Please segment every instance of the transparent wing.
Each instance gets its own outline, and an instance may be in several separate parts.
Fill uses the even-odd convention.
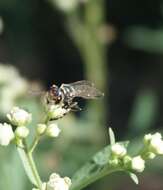
[[[79,97],[87,99],[93,99],[98,98],[104,96],[104,95],[101,91],[96,88],[94,84],[88,81],[84,80],[80,81],[79,81],[72,83],[68,84],[64,84],[63,83],[64,87],[69,87],[67,88],[71,89],[71,96],[72,98],[77,97]]]

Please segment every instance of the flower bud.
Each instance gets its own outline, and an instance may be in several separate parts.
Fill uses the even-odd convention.
[[[149,143],[152,137],[152,135],[150,134],[146,134],[144,137],[144,143],[147,144]]]
[[[52,123],[48,125],[46,131],[46,135],[50,137],[58,137],[59,134],[61,130],[58,128],[57,124],[53,123]]]
[[[14,133],[12,129],[12,126],[6,123],[2,124],[0,124],[0,145],[5,146],[7,146],[14,138]]]
[[[24,126],[19,126],[21,127],[17,127],[15,133],[17,137],[22,138],[26,138],[29,134],[29,129],[28,128]]]
[[[148,147],[149,151],[155,153],[153,154],[158,154],[162,155],[163,153],[163,142],[162,137],[160,133],[156,133],[152,135],[150,134],[144,136],[144,141],[145,143]]]
[[[61,178],[63,177],[61,177],[57,174],[53,173],[50,177],[48,182],[47,183],[47,190],[68,190],[71,185],[71,179],[67,177]]]
[[[133,158],[132,157],[131,164],[131,169],[135,170],[137,172],[143,172],[143,171],[145,168],[145,161],[140,157],[142,156],[137,156]]]
[[[116,167],[119,163],[119,159],[118,158],[114,158],[114,159],[109,160],[109,164],[114,167]]]
[[[46,186],[47,188],[47,186],[45,182],[43,183],[42,184],[42,190],[47,190]]]
[[[157,154],[161,154],[159,155],[163,154],[163,142],[161,138],[162,137],[158,135],[154,135],[152,138],[149,146],[150,150]]]
[[[11,113],[7,114],[7,117],[13,125],[19,126],[23,126],[28,124],[31,120],[31,116],[32,117],[30,113],[29,113],[24,110],[17,107],[15,107],[9,112]]]
[[[151,160],[155,158],[156,156],[157,155],[152,152],[147,152],[145,155],[145,159],[151,159]]]
[[[126,155],[125,157],[124,155],[123,162],[126,167],[128,167],[131,162],[132,158],[128,155]]]
[[[118,143],[115,144],[111,146],[111,150],[113,155],[118,157],[121,158],[126,155],[127,151],[125,147],[122,145]]]
[[[45,124],[41,124],[41,123],[37,125],[37,131],[38,135],[43,135],[47,127]]]
[[[70,178],[68,177],[64,177],[64,179],[65,183],[69,186],[71,186],[72,183]]]

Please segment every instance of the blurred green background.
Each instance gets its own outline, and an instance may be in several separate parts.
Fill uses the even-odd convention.
[[[46,90],[53,83],[58,85],[84,79],[94,82],[98,88],[105,92],[105,98],[95,101],[80,101],[83,111],[76,114],[72,113],[57,122],[62,127],[62,133],[58,139],[54,140],[44,139],[35,152],[35,158],[42,178],[46,181],[51,173],[55,171],[64,176],[71,176],[97,151],[109,143],[108,132],[108,127],[111,126],[115,132],[118,140],[132,140],[131,152],[136,150],[143,134],[153,131],[162,131],[163,119],[163,37],[163,0],[126,0],[122,1],[118,0],[46,0],[0,0],[0,63],[0,115],[1,121],[6,121],[5,115],[14,104],[25,108],[33,113],[33,127],[41,118],[41,105],[40,98],[27,94],[31,90]],[[145,172],[140,178],[140,185],[136,186],[124,173],[115,174],[107,177],[84,189],[87,190],[117,190],[121,189],[158,190],[163,189],[163,159],[159,158],[149,163]],[[26,177],[15,147],[11,146],[6,148],[0,148],[0,190],[28,190],[33,188]]]

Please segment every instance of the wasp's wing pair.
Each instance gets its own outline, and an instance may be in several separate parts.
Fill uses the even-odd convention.
[[[79,81],[68,84],[63,84],[63,87],[71,88],[72,89],[71,94],[71,98],[80,97],[86,99],[94,99],[99,98],[103,96],[104,96],[104,94],[96,88],[94,84],[88,81],[84,80],[80,81]]]

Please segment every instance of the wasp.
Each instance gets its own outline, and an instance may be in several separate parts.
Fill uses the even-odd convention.
[[[61,84],[61,86],[60,87],[54,84],[53,84],[47,92],[46,97],[46,103],[52,105],[60,105],[61,107],[62,108],[66,110],[65,113],[69,112],[70,111],[80,111],[81,109],[78,104],[78,102],[74,100],[77,97],[85,99],[94,99],[102,97],[104,95],[101,91],[97,89],[93,83],[85,80],[81,80],[83,81],[79,81],[68,84]]]

